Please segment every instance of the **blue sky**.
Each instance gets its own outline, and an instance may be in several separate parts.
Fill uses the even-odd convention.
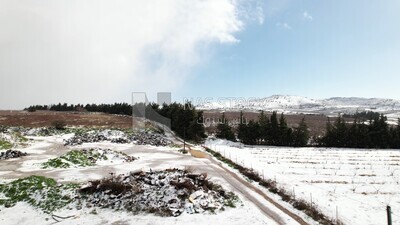
[[[182,102],[183,98],[212,97],[264,97],[276,94],[297,95],[314,98],[321,98],[342,96],[400,98],[400,0],[193,0],[189,1],[175,0],[118,1],[106,0],[43,0],[39,1],[25,0],[0,0],[0,109],[19,109],[35,104],[52,104],[60,102],[75,103],[98,103],[131,102],[131,92],[147,92],[153,102],[157,92],[172,92],[173,100]]]
[[[341,96],[400,98],[400,1],[384,0],[380,1],[364,0],[314,1],[316,0],[280,1],[263,1],[264,21],[261,25],[255,21],[247,23],[244,29],[234,36],[241,42],[230,44],[209,46],[213,53],[212,57],[195,68],[185,86],[173,94],[176,100],[185,97],[264,97],[275,94],[299,95],[314,98],[321,98]]]

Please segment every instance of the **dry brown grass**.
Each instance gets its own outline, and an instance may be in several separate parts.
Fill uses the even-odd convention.
[[[132,117],[128,116],[113,115],[109,114],[99,113],[77,112],[67,112],[45,111],[39,111],[34,112],[20,111],[0,111],[0,125],[9,126],[39,127],[49,127],[53,126],[53,121],[65,121],[67,126],[78,126],[93,127],[116,128],[132,128]]]

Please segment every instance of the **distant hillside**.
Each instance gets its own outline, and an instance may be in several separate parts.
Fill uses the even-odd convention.
[[[273,111],[273,110],[291,113],[320,113],[330,115],[330,114],[345,113],[353,113],[357,111],[361,111],[370,110],[385,113],[392,113],[400,110],[400,101],[391,99],[369,98],[341,97],[337,97],[326,99],[322,99],[318,100],[300,96],[280,95],[274,95],[269,97],[263,98],[244,100],[225,100],[203,103],[197,105],[197,108],[205,110],[215,110],[215,109],[228,111],[235,110],[258,110]]]

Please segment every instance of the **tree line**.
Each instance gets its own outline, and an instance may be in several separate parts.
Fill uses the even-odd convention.
[[[366,121],[373,120],[381,115],[379,114],[381,113],[370,111],[363,111],[361,112],[357,112],[353,114],[342,114],[343,118],[352,118],[363,122]]]
[[[310,136],[308,128],[304,117],[300,122],[298,126],[293,128],[289,127],[283,114],[283,112],[278,119],[278,113],[274,111],[270,117],[269,117],[262,111],[259,116],[258,121],[250,120],[248,123],[244,121],[243,112],[240,113],[239,124],[235,130],[229,125],[229,121],[227,121],[224,114],[222,115],[221,123],[217,127],[217,132],[216,136],[219,138],[223,138],[229,140],[236,141],[236,138],[245,144],[252,145],[262,145],[285,146],[291,146],[300,147],[307,146]]]
[[[339,116],[333,124],[328,120],[326,131],[324,136],[318,139],[318,145],[326,147],[336,147],[359,148],[378,148],[383,149],[392,148],[396,149],[400,148],[400,119],[397,126],[392,126],[388,124],[387,117],[382,114],[374,114],[375,116],[364,122],[363,119],[355,119],[353,123],[347,123],[342,116]]]
[[[79,104],[75,104],[77,105],[71,104],[63,103],[57,103],[59,104],[47,105],[34,105],[24,109],[25,110],[31,112],[38,110],[62,111],[78,111],[97,112],[101,112],[111,114],[132,115],[132,107],[130,104],[126,103],[101,104],[85,104],[87,105]]]
[[[355,120],[349,123],[344,119],[344,116],[339,115],[335,122],[332,123],[329,118],[327,123],[325,132],[322,136],[314,138],[313,146],[322,147],[355,148],[369,148],[386,149],[391,148],[396,149],[400,149],[400,118],[396,126],[390,125],[387,121],[387,117],[382,114],[371,112],[361,112],[350,116]],[[234,141],[238,140],[244,144],[255,145],[290,146],[298,147],[307,146],[310,142],[310,136],[308,128],[304,118],[300,121],[299,125],[293,128],[289,127],[283,114],[279,115],[275,112],[268,118],[262,111],[257,121],[244,122],[243,117],[243,113],[241,112],[239,125],[235,128],[230,125],[224,114],[222,114],[221,123],[217,125],[216,137]]]

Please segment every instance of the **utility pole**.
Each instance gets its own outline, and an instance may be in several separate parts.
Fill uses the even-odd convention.
[[[391,210],[391,208],[388,204],[387,209],[387,215],[388,225],[392,225]]]
[[[336,206],[336,223],[337,225],[339,220],[338,219],[338,206]]]
[[[183,136],[184,143],[184,147],[183,151],[185,152],[186,151],[185,146],[186,148],[186,141],[185,143],[186,135],[186,128],[184,128],[184,138]]]

